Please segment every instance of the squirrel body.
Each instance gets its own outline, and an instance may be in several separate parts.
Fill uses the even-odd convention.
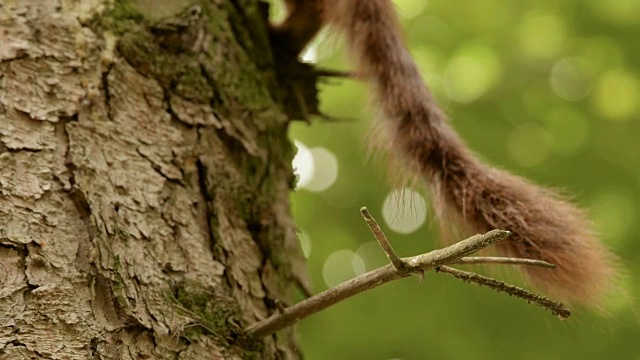
[[[345,35],[359,72],[371,85],[375,100],[382,113],[381,126],[386,139],[381,142],[393,160],[402,164],[428,183],[434,204],[440,215],[452,215],[468,230],[479,233],[495,229],[510,230],[514,235],[498,245],[498,251],[509,256],[542,260],[555,264],[557,269],[530,267],[524,269],[525,275],[534,286],[565,301],[599,308],[616,277],[616,257],[597,240],[584,213],[552,191],[535,185],[521,178],[482,163],[474,156],[448,122],[445,113],[438,105],[422,79],[419,70],[403,42],[391,0],[285,0],[289,15],[282,23],[272,26],[276,39],[289,42],[289,49],[297,56],[325,24]]]

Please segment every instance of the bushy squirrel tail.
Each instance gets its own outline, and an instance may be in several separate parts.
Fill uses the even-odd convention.
[[[359,73],[370,82],[376,103],[382,112],[382,126],[386,139],[383,146],[412,172],[427,181],[439,213],[452,213],[469,230],[480,233],[495,229],[510,230],[514,235],[498,245],[499,251],[508,256],[543,260],[555,264],[557,269],[525,267],[524,271],[531,283],[548,294],[566,301],[599,308],[616,278],[616,257],[597,240],[583,211],[563,199],[551,190],[539,187],[521,178],[481,163],[468,149],[448,122],[445,114],[435,101],[422,79],[417,66],[405,46],[399,30],[393,4],[388,0],[289,0],[289,8],[302,7],[319,12],[321,21],[345,34]],[[293,24],[294,10],[283,24]],[[305,20],[298,16],[296,24],[304,24]],[[310,38],[307,31],[303,41]],[[298,13],[306,13],[298,8]]]

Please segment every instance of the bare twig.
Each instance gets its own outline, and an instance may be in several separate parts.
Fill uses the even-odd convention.
[[[255,338],[261,338],[289,326],[338,302],[352,296],[395,280],[415,274],[420,274],[426,271],[442,265],[454,262],[462,257],[473,253],[496,242],[508,237],[511,232],[499,230],[493,230],[481,235],[475,235],[445,248],[412,257],[400,259],[406,266],[406,271],[398,271],[390,264],[358,276],[332,288],[324,291],[287,308],[282,313],[275,313],[268,318],[251,325],[244,330]]]
[[[563,304],[548,299],[543,296],[533,293],[521,288],[478,274],[460,270],[445,266],[436,267],[436,271],[446,273],[464,281],[475,283],[479,285],[489,287],[501,292],[504,292],[540,306],[548,310],[563,320],[571,315],[570,309],[565,308]]]
[[[396,254],[386,236],[378,224],[375,220],[371,215],[366,207],[362,207],[360,211],[367,224],[392,264],[396,270],[402,271],[406,271],[406,265]]]
[[[447,247],[416,256],[405,258],[399,258],[378,224],[364,206],[360,212],[391,262],[392,263],[361,275],[311,297],[285,309],[279,308],[279,312],[272,315],[268,318],[249,326],[244,330],[247,334],[255,338],[261,338],[293,324],[347,298],[395,280],[407,277],[414,274],[422,279],[425,271],[435,268],[439,271],[450,274],[462,280],[493,288],[528,301],[549,310],[555,315],[562,319],[570,316],[570,311],[561,304],[525,290],[485,276],[448,267],[446,264],[506,264],[551,267],[556,266],[540,260],[497,257],[465,257],[509,236],[511,232],[500,230],[493,230],[481,235],[476,235]]]
[[[540,260],[518,258],[502,257],[464,257],[450,264],[501,264],[518,265],[537,266],[550,268],[554,268],[557,266],[551,263]]]

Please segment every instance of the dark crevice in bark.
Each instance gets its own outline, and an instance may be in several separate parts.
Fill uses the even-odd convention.
[[[39,153],[43,151],[45,149],[36,149],[28,148],[24,147],[16,149],[14,148],[9,148],[3,145],[0,148],[0,153],[4,152],[13,153],[19,153],[23,152],[34,153]]]
[[[26,50],[22,50],[20,49],[17,51],[21,53],[17,54],[16,55],[16,56],[12,58],[3,58],[2,60],[2,64],[7,64],[14,61],[20,60],[31,57],[27,52],[26,54]],[[1,80],[1,75],[0,78]]]
[[[91,359],[95,359],[96,357],[97,350],[99,343],[101,340],[95,337],[90,340],[89,349],[89,354],[91,358]]]
[[[59,119],[60,120],[59,123],[61,124],[65,124],[71,122],[77,122],[78,120],[78,113],[73,113],[73,114],[66,116],[60,116]]]
[[[16,348],[23,348],[27,349],[26,345],[18,340],[16,339],[13,340],[8,342],[7,342],[4,348],[6,349],[8,345],[10,345]],[[17,334],[18,332],[18,328],[16,327],[12,334]]]
[[[89,220],[91,215],[91,206],[85,194],[79,189],[79,188],[75,187],[70,190],[69,194],[70,198],[76,206],[76,208],[80,215],[83,220]]]
[[[179,350],[175,353],[174,360],[178,360],[182,359],[182,354],[186,349],[187,348]]]
[[[247,229],[250,233],[252,237],[254,240],[258,240],[262,231],[263,227],[258,220],[254,219],[251,220],[253,221],[247,222]]]
[[[97,230],[94,222],[92,218],[91,204],[89,202],[87,197],[83,191],[79,188],[72,185],[72,187],[68,194],[69,194],[69,197],[74,204],[79,214],[81,219],[85,225],[89,234],[89,238],[92,239],[96,236]],[[81,246],[78,251],[83,247]]]
[[[204,200],[208,203],[212,201],[214,197],[210,193],[206,181],[207,171],[205,165],[200,161],[202,160],[197,160],[196,164],[198,172],[199,180],[199,185],[201,194]],[[209,212],[209,208],[206,210]]]
[[[14,249],[20,254],[21,258],[21,264],[26,272],[26,258],[29,254],[29,252],[26,244],[23,244],[11,243],[16,245],[14,246],[9,245],[9,247]],[[7,245],[6,243],[3,245]]]
[[[13,242],[0,242],[0,248],[11,249],[17,249]],[[0,228],[0,240],[5,241],[7,240],[6,234],[4,231],[4,229]]]
[[[56,134],[58,139],[62,139],[64,148],[64,154],[62,154],[66,170],[58,174],[54,174],[54,178],[65,190],[70,191],[75,183],[74,170],[75,172],[75,165],[69,160],[70,142],[69,136],[66,125],[69,123],[78,121],[78,112],[69,116],[61,116],[59,122],[54,125]],[[63,175],[68,175],[67,181],[70,183],[66,184]]]
[[[23,297],[23,300],[25,304],[29,303],[31,298],[32,294],[33,291],[39,288],[40,287],[29,283],[27,283],[27,286],[22,293]]]
[[[15,248],[21,252],[21,258],[20,262],[23,272],[25,276],[26,284],[27,286],[25,291],[23,292],[24,302],[26,304],[28,303],[31,296],[32,291],[40,287],[36,285],[29,282],[29,276],[27,272],[29,267],[26,259],[30,257],[29,245],[23,245]],[[33,259],[32,265],[36,263],[36,259],[40,258],[39,254],[34,254]]]
[[[148,161],[154,171],[163,177],[168,182],[180,185],[184,185],[184,182],[182,180],[184,177],[184,170],[181,168],[179,168],[181,176],[181,179],[175,179],[168,175],[163,172],[161,165],[154,161],[146,155],[137,147],[136,151],[140,156]]]
[[[212,109],[220,109],[224,108],[224,104],[220,94],[217,89],[219,89],[219,86],[215,80],[208,72],[204,64],[200,64],[200,73],[213,93],[209,100],[209,104]],[[213,111],[214,116],[219,118],[219,114]]]
[[[111,63],[106,70],[102,72],[101,77],[101,81],[104,93],[105,99],[105,105],[107,112],[107,117],[109,120],[113,120],[112,114],[111,103],[111,94],[109,86],[109,82],[108,77],[112,69],[113,65]]]
[[[266,157],[264,160],[262,168],[264,170],[259,174],[256,170],[256,178],[257,180],[254,186],[255,190],[259,192],[266,181],[271,178],[272,173],[270,170],[270,166],[266,164],[271,164],[277,160],[273,158],[271,150],[266,152]]]
[[[232,160],[234,165],[240,169],[246,160],[247,154],[245,147],[239,140],[232,136],[224,129],[217,130],[217,135],[226,148],[226,155],[228,155],[228,159]],[[251,173],[256,169],[251,169],[247,172]]]
[[[200,192],[202,197],[202,201],[204,201],[205,210],[207,215],[207,220],[206,222],[208,237],[209,235],[210,245],[215,257],[216,239],[211,222],[215,215],[211,206],[211,202],[213,201],[213,197],[208,188],[206,179],[207,175],[206,167],[204,165],[201,160],[197,160],[196,164],[198,175],[198,180]]]
[[[163,89],[163,102],[165,105],[165,110],[170,116],[173,122],[184,128],[188,129],[192,129],[196,128],[196,125],[188,123],[182,120],[175,112],[172,107],[171,102],[171,96],[175,90],[178,84],[178,80],[174,80],[170,82],[168,89]]]

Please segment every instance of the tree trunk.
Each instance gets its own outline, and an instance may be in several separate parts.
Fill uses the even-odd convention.
[[[0,2],[0,359],[175,359],[298,358],[298,351],[292,330],[261,340],[250,339],[241,332],[246,325],[270,315],[279,304],[290,304],[295,285],[309,286],[289,210],[288,193],[294,180],[290,163],[294,152],[286,136],[288,119],[281,110],[266,25],[256,0],[206,0],[191,8],[186,1],[118,1],[114,4],[97,0],[21,0]]]

